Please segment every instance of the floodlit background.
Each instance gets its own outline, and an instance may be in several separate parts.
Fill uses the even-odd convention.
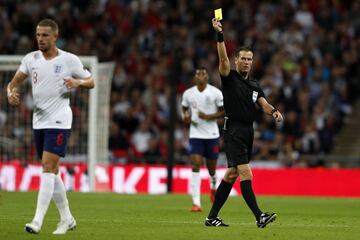
[[[59,48],[77,54],[96,77],[96,89],[89,91],[77,90],[72,93],[71,103],[74,115],[73,126],[66,157],[62,160],[61,173],[68,192],[70,206],[78,224],[76,231],[68,233],[68,237],[75,239],[231,239],[237,236],[242,239],[359,239],[360,179],[360,0],[341,1],[335,0],[222,1],[196,0],[153,1],[145,0],[0,0],[0,146],[0,239],[28,239],[22,227],[33,217],[41,169],[40,161],[36,157],[31,127],[32,100],[30,83],[24,83],[22,90],[22,105],[17,108],[9,106],[6,97],[6,87],[26,53],[37,49],[34,31],[39,20],[48,17],[56,20],[60,28]],[[248,45],[254,49],[253,76],[258,79],[269,101],[284,114],[285,121],[278,125],[268,116],[259,111],[256,116],[252,166],[254,170],[254,187],[261,208],[278,213],[278,220],[266,229],[259,231],[251,214],[240,196],[239,182],[235,183],[231,196],[219,215],[232,226],[227,229],[208,229],[203,226],[206,215],[210,208],[208,175],[205,168],[201,169],[203,213],[190,213],[189,181],[191,169],[188,153],[188,127],[180,120],[180,98],[185,89],[191,86],[195,68],[202,65],[209,70],[211,84],[220,87],[216,46],[216,35],[211,25],[213,10],[219,7],[223,9],[225,42],[232,63],[237,46]],[[53,204],[49,209],[39,239],[49,239],[59,219]],[[226,161],[221,137],[217,174],[221,179],[226,168]],[[94,190],[98,193],[85,193]]]
[[[268,116],[259,111],[256,117],[252,165],[259,168],[301,168],[306,167],[345,168],[358,168],[360,164],[360,110],[359,93],[360,1],[204,1],[146,1],[106,0],[92,1],[82,0],[66,1],[60,0],[38,1],[34,0],[22,1],[3,0],[0,4],[0,54],[5,55],[23,55],[36,49],[34,30],[38,21],[46,16],[55,19],[61,28],[58,47],[81,56],[89,55],[97,57],[100,62],[113,62],[116,68],[107,82],[111,87],[111,94],[103,94],[103,88],[98,85],[100,97],[110,99],[106,106],[97,103],[98,112],[105,114],[109,135],[96,148],[104,153],[101,159],[94,160],[106,170],[97,170],[99,186],[111,181],[107,166],[120,163],[125,169],[130,163],[148,167],[154,164],[186,166],[190,164],[188,153],[188,127],[180,120],[180,97],[184,90],[191,85],[196,66],[206,66],[209,70],[212,84],[220,87],[215,35],[210,22],[215,8],[222,7],[226,47],[233,62],[235,49],[242,45],[249,45],[254,49],[255,55],[253,74],[259,81],[270,103],[284,113],[285,121],[278,125]],[[31,128],[32,99],[29,84],[25,83],[22,90],[22,106],[18,108],[9,107],[5,93],[0,96],[0,164],[14,165],[15,171],[37,162]],[[78,181],[87,175],[86,167],[89,163],[89,133],[92,129],[99,134],[104,133],[103,129],[89,128],[89,93],[85,91],[75,91],[72,97],[74,116],[73,128],[66,158],[61,161],[68,164],[62,172]],[[14,74],[14,69],[6,66],[6,59],[0,62],[0,83],[4,93],[6,84]],[[219,166],[226,166],[226,159],[222,151],[219,158]],[[15,183],[16,190],[21,183]]]

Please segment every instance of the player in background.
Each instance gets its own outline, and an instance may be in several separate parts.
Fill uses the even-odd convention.
[[[36,39],[39,50],[28,53],[22,60],[19,68],[10,82],[7,87],[7,95],[9,103],[14,106],[20,105],[20,98],[19,87],[28,77],[31,81],[33,98],[34,103],[33,114],[33,129],[38,157],[41,159],[43,168],[37,202],[36,212],[32,222],[25,225],[25,230],[30,233],[39,233],[51,199],[53,199],[59,211],[61,220],[53,234],[64,234],[69,230],[76,228],[76,222],[70,211],[70,210],[65,188],[59,173],[59,158],[65,156],[66,145],[69,136],[72,123],[72,111],[70,107],[70,90],[80,87],[90,89],[94,87],[94,80],[89,71],[84,68],[79,58],[75,55],[64,51],[56,47],[56,42],[59,35],[59,31],[57,23],[50,19],[44,19],[37,24],[36,31]]]
[[[193,205],[191,209],[192,212],[198,212],[202,211],[200,198],[201,190],[200,168],[205,157],[206,163],[210,177],[210,189],[211,193],[210,197],[212,202],[214,201],[214,197],[216,190],[216,168],[219,148],[218,144],[219,138],[219,130],[217,122],[217,119],[224,115],[223,104],[223,99],[221,91],[208,83],[209,76],[206,68],[201,67],[196,69],[194,79],[196,85],[188,89],[183,93],[182,100],[182,114],[184,122],[190,124],[190,137],[189,141],[190,149],[190,156],[192,163],[192,174],[190,182],[191,193]]]

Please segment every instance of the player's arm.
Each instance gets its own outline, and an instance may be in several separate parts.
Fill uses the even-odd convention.
[[[64,77],[64,82],[65,86],[69,89],[81,87],[89,89],[94,88],[95,85],[94,80],[92,77],[85,78],[79,79],[78,78],[66,77],[65,79]]]
[[[182,106],[182,119],[185,123],[189,124],[191,123],[191,119],[189,109],[188,107]]]
[[[257,101],[257,102],[261,107],[263,111],[269,115],[271,115],[277,122],[281,122],[283,119],[283,117],[281,113],[275,108],[270,104],[267,101],[264,97],[260,97]]]
[[[224,112],[225,112],[223,107],[219,107],[217,112],[216,112],[212,114],[206,114],[200,111],[199,112],[199,118],[206,120],[211,120],[223,117],[224,116]]]
[[[64,78],[64,85],[69,89],[81,87],[83,88],[90,89],[95,87],[95,82],[89,71],[84,67],[79,58],[75,55],[71,54],[67,63],[69,67],[71,70],[70,76]]]
[[[19,70],[18,69],[13,78],[9,83],[7,86],[7,95],[8,101],[10,105],[16,106],[20,104],[20,94],[18,91],[19,86],[22,84],[27,77],[27,75]]]
[[[214,28],[218,35],[217,43],[217,47],[219,60],[219,69],[220,75],[225,77],[229,75],[230,71],[230,63],[229,59],[227,55],[226,47],[223,38],[223,31],[222,26],[219,19],[213,18],[212,21],[213,28]]]

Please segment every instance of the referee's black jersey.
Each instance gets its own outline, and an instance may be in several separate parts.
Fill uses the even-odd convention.
[[[255,105],[258,98],[264,97],[264,93],[260,87],[258,81],[251,79],[245,80],[237,71],[231,70],[228,76],[224,77],[220,75],[221,76],[222,90],[224,101],[224,107],[226,116],[228,117],[230,121],[246,123],[252,124],[254,120],[255,116],[256,107]]]

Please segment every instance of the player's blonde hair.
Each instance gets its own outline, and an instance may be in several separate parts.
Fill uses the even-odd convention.
[[[59,29],[58,25],[54,20],[50,19],[44,19],[40,21],[37,26],[49,27],[56,33],[58,33]]]

